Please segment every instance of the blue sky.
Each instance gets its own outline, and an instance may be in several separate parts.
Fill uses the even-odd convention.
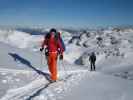
[[[61,27],[59,26],[68,27],[80,27],[97,26],[116,25],[132,25],[133,23],[133,0],[0,0],[0,25],[19,25],[26,26],[24,25],[30,26],[35,25],[54,26]]]

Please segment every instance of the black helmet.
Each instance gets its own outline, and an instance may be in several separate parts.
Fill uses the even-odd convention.
[[[51,30],[50,28],[50,33],[53,32],[57,33],[56,32],[56,29],[52,28]]]

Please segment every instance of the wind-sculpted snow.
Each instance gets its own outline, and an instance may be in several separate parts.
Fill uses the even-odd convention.
[[[33,72],[22,70],[17,70],[13,69],[15,70],[11,69],[12,70],[8,69],[0,68],[0,97],[4,96],[6,94],[7,90],[12,89],[18,88],[24,86],[34,80],[36,76],[37,75]]]
[[[43,100],[41,99],[45,100],[49,99],[52,100],[56,100],[57,98],[61,98],[63,94],[63,92],[67,92],[80,81],[85,74],[86,71],[87,73],[87,70],[82,70],[84,71],[80,70],[78,71],[74,70],[76,71],[71,71],[65,72],[63,71],[58,73],[61,75],[61,80],[60,80],[55,83],[49,83],[49,82],[44,76],[38,75],[38,77],[33,81],[27,85],[24,86],[19,88],[8,90],[8,91],[4,97],[0,99],[3,100]]]

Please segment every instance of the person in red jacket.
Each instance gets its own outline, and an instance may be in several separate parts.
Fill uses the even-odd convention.
[[[47,60],[48,62],[48,67],[50,72],[51,80],[52,81],[54,82],[55,81],[58,79],[57,76],[57,62],[58,54],[60,54],[59,58],[61,59],[59,60],[63,60],[63,53],[64,51],[60,41],[56,35],[56,29],[51,29],[49,33],[48,33],[46,37],[45,35],[45,38],[42,44],[40,51],[43,51],[44,47],[47,48],[48,52],[47,54],[48,58]]]

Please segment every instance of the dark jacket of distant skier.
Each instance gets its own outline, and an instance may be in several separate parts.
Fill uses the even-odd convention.
[[[58,79],[57,76],[57,59],[59,54],[59,59],[62,60],[63,60],[63,53],[65,50],[65,46],[63,41],[61,37],[61,33],[56,31],[56,29],[52,29],[49,31],[50,32],[46,34],[44,38],[44,40],[40,49],[40,51],[43,51],[44,47],[45,49],[45,54],[47,57],[48,68],[49,68],[51,79],[52,81],[56,81]]]
[[[91,71],[95,71],[96,69],[95,63],[96,61],[96,56],[94,52],[93,51],[90,55],[89,59],[91,68]]]

